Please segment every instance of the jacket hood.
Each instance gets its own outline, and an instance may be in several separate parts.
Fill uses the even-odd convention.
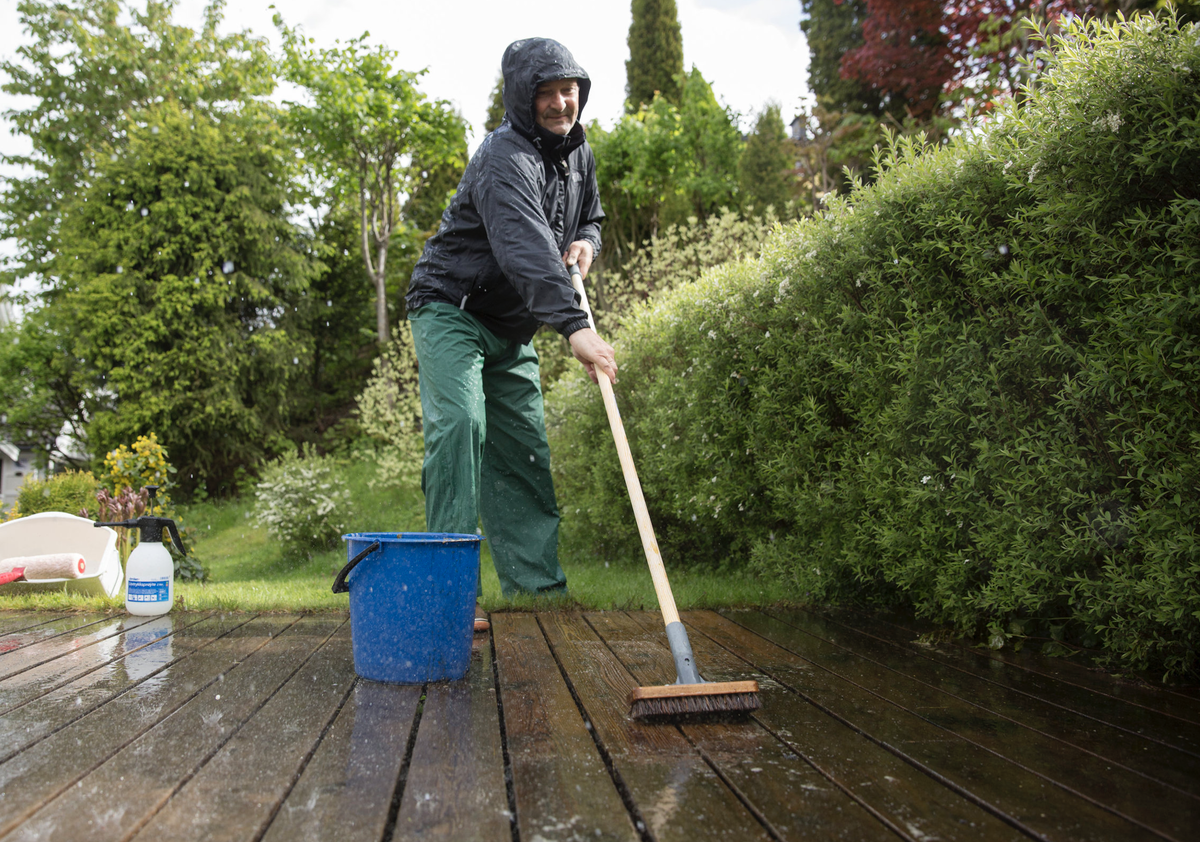
[[[576,126],[581,127],[582,114],[590,91],[590,79],[585,71],[576,61],[568,49],[554,40],[543,38],[530,38],[517,41],[509,45],[503,55],[501,69],[504,80],[503,97],[507,117],[517,131],[531,139],[539,134],[534,112],[534,98],[538,86],[544,82],[570,78],[578,79],[579,88],[579,111]]]

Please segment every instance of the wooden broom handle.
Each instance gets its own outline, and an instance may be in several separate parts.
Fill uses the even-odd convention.
[[[610,380],[603,372],[597,369],[597,376],[608,418],[624,476],[643,548],[650,570],[665,625],[679,621],[679,616],[650,519],[645,501]],[[581,307],[588,315],[589,323],[594,330],[595,324],[577,265],[570,266],[572,286],[580,296]]]

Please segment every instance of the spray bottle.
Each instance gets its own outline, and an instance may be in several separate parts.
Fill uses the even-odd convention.
[[[140,540],[126,562],[126,610],[132,615],[149,616],[164,614],[172,608],[174,596],[173,590],[174,564],[169,552],[162,542],[164,528],[168,531],[172,540],[181,553],[185,552],[175,522],[168,518],[143,516],[136,519],[120,522],[95,523],[96,527],[106,526],[140,529]],[[153,511],[158,486],[145,486],[150,495],[148,511]]]

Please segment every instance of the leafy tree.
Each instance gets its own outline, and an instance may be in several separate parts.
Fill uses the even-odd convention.
[[[735,114],[719,103],[709,84],[694,66],[684,79],[680,116],[681,162],[685,165],[676,173],[677,183],[676,195],[684,201],[674,206],[675,213],[669,215],[666,224],[681,222],[693,215],[702,220],[723,208],[739,208],[737,173],[743,143]]]
[[[406,282],[427,238],[437,231],[442,215],[457,187],[468,162],[466,146],[464,142],[454,153],[444,156],[440,151],[431,162],[428,155],[419,155],[414,158],[414,168],[419,176],[403,209],[403,216],[409,223],[400,244],[402,251],[411,248],[413,252],[404,254],[401,259],[403,271],[398,273]]]
[[[505,116],[505,107],[503,101],[503,77],[502,73],[498,75],[492,91],[484,127],[485,132],[490,133],[500,126]]]
[[[919,0],[915,2],[899,2],[895,0],[866,0],[867,14],[862,23],[863,44],[843,56],[841,66],[843,73],[866,84],[879,93],[884,102],[897,99],[913,118],[927,121],[939,109],[941,89],[955,75],[954,55],[950,45],[950,36],[943,30],[944,4],[941,0]]]
[[[695,67],[686,77],[681,107],[660,96],[649,105],[623,117],[610,133],[593,124],[589,129],[589,139],[595,150],[601,199],[607,215],[605,226],[605,258],[607,267],[618,268],[630,254],[662,229],[694,217],[702,220],[722,208],[741,209],[736,170],[743,145],[733,114],[717,101],[707,81]]]
[[[814,206],[820,194],[835,190],[842,191],[849,189],[849,181],[843,173],[847,169],[863,173],[869,168],[873,148],[882,138],[885,121],[900,126],[888,110],[880,93],[858,79],[844,76],[841,69],[844,56],[862,45],[862,22],[867,13],[866,0],[800,0],[802,16],[799,28],[805,33],[810,55],[808,79],[817,104],[808,120],[813,136],[802,152],[808,171]]]
[[[120,144],[100,148],[91,185],[63,208],[63,247],[52,268],[61,280],[61,295],[47,304],[47,318],[67,340],[69,355],[79,361],[72,380],[85,405],[87,442],[93,454],[102,454],[153,429],[172,453],[182,492],[230,493],[244,471],[284,448],[290,393],[300,380],[300,359],[309,355],[299,339],[299,308],[311,269],[295,247],[286,201],[292,156],[273,106],[248,102],[242,112],[219,121],[168,102],[142,112]]]
[[[15,133],[29,139],[30,154],[3,157],[19,174],[8,177],[0,201],[0,236],[10,238],[16,253],[6,263],[0,282],[26,279],[25,313],[21,323],[8,326],[0,351],[0,429],[20,440],[32,439],[43,457],[73,464],[73,455],[57,449],[58,436],[64,432],[85,443],[94,401],[86,371],[89,362],[78,357],[72,346],[79,328],[61,304],[68,281],[62,256],[68,206],[78,206],[91,189],[98,170],[122,155],[143,111],[165,101],[213,120],[236,116],[250,102],[269,93],[275,86],[265,42],[244,33],[219,34],[223,2],[210,3],[200,32],[172,23],[173,0],[147,0],[142,8],[116,0],[23,1],[18,5],[21,23],[29,37],[13,60],[0,63],[4,91],[33,104],[5,112]]]
[[[315,270],[306,294],[301,297],[297,317],[306,346],[311,349],[310,355],[302,360],[304,388],[293,390],[291,438],[331,447],[330,432],[351,415],[357,394],[371,371],[371,361],[377,350],[372,322],[374,302],[370,287],[364,281],[364,270],[357,237],[358,207],[343,203],[329,209],[313,223],[298,245],[306,250]],[[393,270],[402,261],[392,261]]]
[[[313,48],[297,29],[288,29],[278,14],[273,18],[284,40],[284,70],[289,80],[305,88],[313,104],[289,103],[288,119],[300,142],[313,153],[310,166],[327,191],[324,200],[331,204],[345,200],[358,204],[362,258],[376,296],[376,339],[383,346],[390,336],[387,289],[389,250],[395,237],[409,227],[404,204],[440,166],[462,161],[465,148],[465,122],[443,101],[429,101],[416,85],[421,74],[393,69],[397,53],[383,46],[372,47],[366,43],[366,35],[330,49]]]
[[[680,104],[683,93],[683,58],[682,39],[675,0],[632,0],[632,18],[627,41],[631,56],[626,62],[627,84],[626,108],[628,113],[636,113],[639,108],[651,104],[657,93],[676,106]]]
[[[922,123],[963,103],[990,108],[995,97],[1016,95],[1030,80],[1028,68],[1036,65],[1033,54],[1047,42],[1022,22],[1029,18],[1047,20],[1045,35],[1057,35],[1060,23],[1067,18],[1166,11],[1172,0],[921,0],[865,0],[866,14],[862,20],[862,43],[846,53],[841,61],[841,73],[876,90],[885,102],[903,105],[904,113]],[[1181,4],[1195,12],[1195,2]]]
[[[817,102],[812,115],[815,139],[804,151],[814,191],[848,190],[851,182],[841,173],[846,167],[869,177],[872,150],[882,139],[885,126],[907,135],[921,130],[931,140],[944,140],[966,105],[991,110],[997,97],[1015,95],[1031,80],[1029,69],[1039,66],[1034,54],[1045,42],[1021,22],[1030,16],[1048,19],[1047,34],[1053,35],[1065,15],[1092,16],[1179,7],[1183,18],[1197,7],[1195,0],[951,0],[800,0],[803,29],[810,49],[809,83]]]
[[[30,444],[41,463],[49,460],[79,468],[86,467],[87,459],[80,459],[69,447],[65,450],[59,447],[60,436],[65,433],[77,442],[85,441],[87,416],[85,398],[76,373],[81,362],[69,352],[70,324],[54,317],[54,313],[44,307],[29,308],[20,321],[0,327],[0,430],[5,438]]]
[[[200,33],[171,22],[175,0],[146,0],[143,10],[124,0],[23,0],[18,5],[21,21],[31,40],[17,49],[17,59],[0,63],[4,93],[31,98],[33,105],[5,112],[15,134],[26,137],[32,145],[31,154],[3,156],[4,161],[29,175],[9,176],[0,203],[0,236],[13,239],[17,254],[9,263],[8,278],[27,276],[54,284],[46,268],[60,248],[61,205],[89,184],[97,150],[103,143],[120,153],[132,114],[166,98],[202,113],[217,116],[237,110],[244,101],[270,93],[274,84],[265,43],[245,33],[218,34],[224,1],[215,0],[207,8]]]
[[[620,264],[629,254],[658,230],[660,211],[673,185],[674,174],[680,165],[678,138],[680,118],[678,109],[659,96],[648,106],[626,116],[607,132],[595,122],[589,129],[588,137],[596,155],[598,184],[605,213],[603,259],[607,265]]]
[[[794,144],[789,140],[780,115],[780,105],[770,103],[759,113],[754,130],[748,138],[738,164],[738,176],[742,200],[746,207],[753,207],[760,211],[772,206],[782,215],[787,204],[796,198],[796,182],[793,172],[796,157]]]
[[[810,56],[808,83],[820,107],[831,113],[849,113],[876,116],[882,114],[882,101],[880,95],[857,79],[843,76],[841,70],[842,58],[863,44],[862,22],[867,13],[866,0],[800,0],[801,14],[800,28],[805,34]]]

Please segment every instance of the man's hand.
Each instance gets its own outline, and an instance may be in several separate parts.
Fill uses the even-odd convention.
[[[598,383],[597,369],[604,373],[612,383],[616,383],[616,374],[617,368],[614,349],[591,328],[584,328],[572,333],[568,338],[575,358],[581,362],[593,382]]]
[[[571,243],[563,257],[564,264],[568,267],[578,264],[582,277],[586,279],[590,267],[593,261],[594,256],[591,243],[585,240],[578,240]]]

